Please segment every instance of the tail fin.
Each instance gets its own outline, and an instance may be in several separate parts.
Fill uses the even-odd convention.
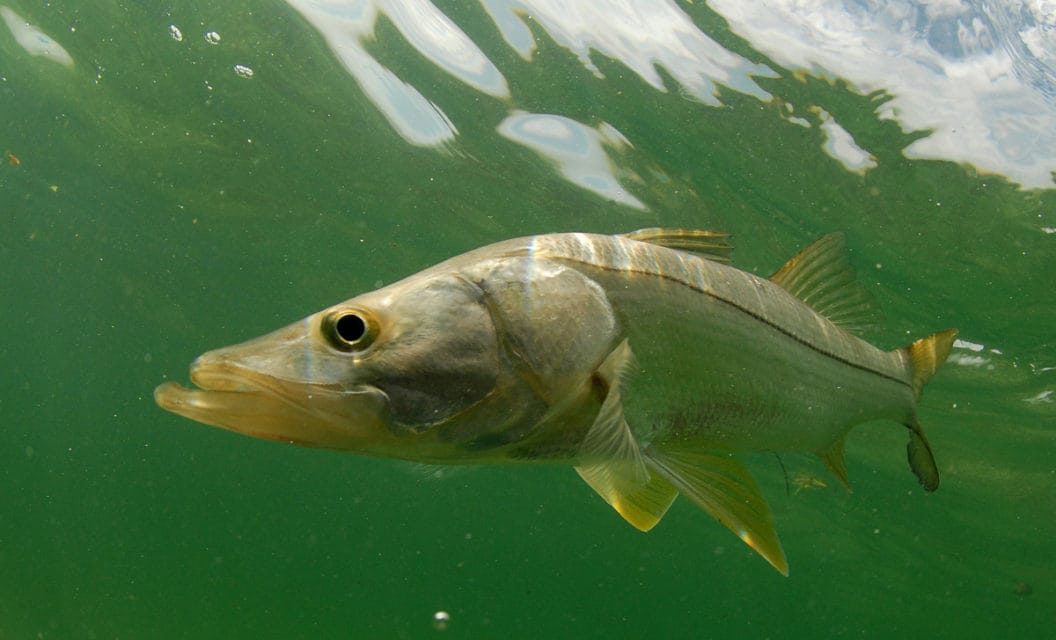
[[[908,357],[910,364],[914,397],[919,399],[924,386],[947,358],[957,334],[957,329],[949,329],[918,340],[903,348]],[[907,457],[911,468],[926,491],[933,491],[938,487],[939,477],[937,468],[931,448],[917,419],[914,415],[905,425],[910,431],[910,441],[907,447]]]
[[[913,391],[916,398],[920,397],[923,387],[947,358],[958,332],[954,329],[948,329],[918,340],[903,348],[904,352],[908,355],[911,365]]]
[[[910,432],[910,440],[907,446],[907,458],[911,469],[924,489],[929,492],[935,491],[939,484],[939,475],[934,457],[931,448],[917,419],[914,417],[904,425]]]

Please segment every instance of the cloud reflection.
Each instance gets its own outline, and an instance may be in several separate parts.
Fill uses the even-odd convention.
[[[727,50],[703,33],[682,10],[669,0],[567,2],[563,0],[480,0],[510,46],[526,59],[530,59],[536,45],[524,21],[526,15],[545,29],[551,38],[577,55],[583,65],[600,76],[600,72],[589,57],[592,51],[621,62],[656,89],[665,91],[664,83],[656,68],[661,65],[689,94],[706,103],[717,106],[716,83],[765,100],[771,96],[754,82],[752,76],[776,77],[775,73],[766,66],[753,63]]]
[[[817,115],[820,121],[820,128],[825,137],[825,141],[822,148],[825,153],[840,162],[848,171],[863,174],[868,170],[877,166],[877,162],[873,156],[859,146],[849,132],[845,129],[825,110],[816,107],[811,110]]]
[[[426,0],[286,0],[318,30],[334,53],[363,91],[402,138],[417,146],[436,146],[452,140],[458,132],[442,109],[371,56],[362,43],[372,37],[378,14],[384,13],[413,47],[434,63],[463,82],[486,94],[503,97],[509,94],[506,81],[498,70],[457,26]]]
[[[819,68],[853,83],[865,94],[881,88],[895,97],[880,109],[880,116],[898,121],[907,130],[934,130],[932,134],[914,142],[904,151],[907,157],[956,160],[970,163],[986,171],[1001,173],[1028,187],[1053,187],[1052,173],[1056,168],[1056,71],[1050,65],[1056,58],[1046,45],[1056,43],[1056,20],[1040,6],[1044,2],[981,5],[977,0],[939,2],[850,0],[804,3],[794,0],[774,0],[764,3],[748,3],[737,0],[709,0],[709,4],[729,21],[731,28],[748,39],[753,46],[783,65],[814,71]]]
[[[709,0],[709,5],[756,48],[785,66],[847,79],[863,93],[881,89],[894,97],[879,107],[878,116],[898,121],[906,131],[932,130],[903,150],[907,157],[966,161],[985,171],[999,173],[1029,187],[1051,187],[1056,161],[1056,55],[1050,45],[1056,44],[1056,20],[1038,8],[1050,0],[1030,0],[1021,15],[1001,7],[983,7],[980,0],[825,0],[817,3],[788,0],[747,3],[736,0]],[[599,55],[620,63],[658,91],[668,91],[662,72],[675,80],[683,94],[718,107],[720,86],[767,102],[773,98],[755,79],[776,76],[774,71],[728,50],[706,35],[672,0],[478,0],[505,42],[527,61],[537,49],[536,34],[543,30],[553,42],[574,54],[585,68],[601,77],[595,61]],[[322,34],[335,55],[399,135],[417,146],[445,146],[459,133],[446,112],[425,94],[429,87],[414,87],[370,55],[363,43],[373,38],[377,19],[384,14],[406,42],[450,76],[484,94],[513,103],[507,79],[463,30],[428,0],[286,0]],[[563,175],[589,189],[637,207],[642,204],[621,190],[608,170],[590,175],[602,181],[589,188],[585,176],[569,169],[572,139],[585,145],[598,144],[598,131],[559,116],[531,116],[515,110],[498,128],[505,135],[559,161]],[[876,164],[834,120],[821,118],[827,152],[852,171],[863,172]],[[551,139],[531,128],[551,126]],[[467,118],[480,117],[471,110],[454,115]],[[788,117],[793,123],[811,125],[805,119]]]
[[[553,161],[560,173],[572,183],[612,201],[639,209],[646,209],[645,205],[622,187],[613,174],[608,156],[602,146],[602,141],[615,145],[626,144],[626,139],[610,125],[604,124],[596,130],[566,117],[556,115],[515,112],[503,121],[498,128],[499,133],[509,139],[525,146]]]
[[[72,67],[74,63],[73,59],[67,51],[53,39],[33,25],[24,20],[21,16],[6,6],[0,6],[0,15],[17,42],[29,55],[44,57],[67,67]]]

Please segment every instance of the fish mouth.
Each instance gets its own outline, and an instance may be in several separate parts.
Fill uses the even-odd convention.
[[[227,362],[207,361],[204,356],[192,365],[190,375],[194,388],[186,387],[176,382],[164,382],[154,390],[154,401],[163,409],[198,422],[258,438],[306,446],[348,450],[360,448],[363,440],[382,428],[387,410],[387,397],[378,389],[368,386],[341,388],[307,382],[282,380]]]

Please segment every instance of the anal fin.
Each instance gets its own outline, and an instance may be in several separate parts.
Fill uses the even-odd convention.
[[[769,507],[748,470],[736,459],[726,454],[663,446],[659,448],[651,447],[645,453],[650,467],[660,473],[679,491],[732,531],[783,575],[788,575],[787,560],[775,530]]]

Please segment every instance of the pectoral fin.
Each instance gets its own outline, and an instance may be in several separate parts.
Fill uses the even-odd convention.
[[[650,468],[658,471],[679,491],[722,523],[784,575],[788,576],[788,564],[776,532],[768,505],[747,469],[737,459],[725,454],[693,451],[666,447],[659,449],[651,447],[645,452]]]
[[[648,481],[649,475],[637,443],[624,417],[620,389],[621,379],[633,365],[634,360],[628,341],[624,339],[596,369],[595,375],[599,384],[607,390],[598,414],[580,446],[580,459],[589,465],[600,464],[621,469],[619,475],[640,485]]]
[[[595,371],[599,383],[607,389],[603,402],[595,421],[580,446],[580,459],[584,462],[575,467],[580,476],[627,521],[640,530],[648,531],[660,520],[678,493],[662,476],[651,474],[647,468],[639,446],[624,417],[620,392],[621,381],[633,364],[633,356],[628,343],[624,339]]]

